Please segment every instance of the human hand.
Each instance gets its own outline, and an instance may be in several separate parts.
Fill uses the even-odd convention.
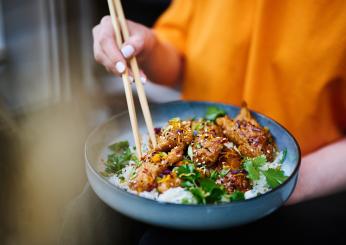
[[[123,46],[119,49],[116,43],[114,30],[110,16],[104,16],[99,24],[93,28],[93,40],[94,42],[93,47],[95,60],[106,68],[110,72],[116,75],[119,75],[125,72],[126,68],[127,60],[134,56],[140,61],[146,60],[154,45],[155,39],[153,32],[148,28],[140,24],[131,21],[127,21],[128,29],[129,27],[130,36],[129,40],[123,44]],[[147,79],[141,70],[141,75],[142,81]]]

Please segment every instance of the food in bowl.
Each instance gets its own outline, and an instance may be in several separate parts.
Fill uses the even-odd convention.
[[[184,204],[212,204],[232,202],[252,198],[265,193],[277,187],[288,178],[282,166],[288,151],[279,151],[268,128],[262,127],[252,116],[245,104],[237,116],[232,119],[222,110],[214,106],[209,107],[204,118],[192,118],[183,120],[179,118],[171,118],[164,127],[155,129],[158,145],[154,148],[149,141],[147,149],[141,159],[137,158],[126,140],[109,145],[109,153],[104,162],[104,169],[102,173],[111,183],[132,193],[161,202]]]

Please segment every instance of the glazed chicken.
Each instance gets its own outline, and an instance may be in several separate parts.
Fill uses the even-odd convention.
[[[233,148],[230,149],[226,147],[225,146],[223,150],[221,153],[219,158],[218,169],[222,169],[239,170],[241,166],[242,160],[242,158],[238,152]]]
[[[191,144],[192,148],[193,160],[196,163],[200,163],[205,164],[209,166],[213,165],[217,160],[221,152],[224,147],[224,143],[228,140],[222,135],[222,130],[216,125],[211,123],[205,122],[200,121],[199,123],[204,125],[198,130],[194,131],[195,136],[193,141]]]
[[[251,186],[249,181],[246,177],[246,174],[240,171],[230,171],[227,175],[217,180],[216,183],[222,185],[226,188],[227,192],[230,193],[234,192],[236,190],[243,192],[244,192],[250,189]]]
[[[157,182],[158,183],[157,190],[161,193],[162,193],[171,188],[174,187],[180,186],[181,182],[181,179],[177,177],[176,173],[175,172],[171,172],[168,174],[166,174],[161,177]]]
[[[157,134],[157,146],[154,150],[159,151],[167,152],[171,150],[174,146],[181,145],[186,146],[190,144],[192,140],[193,135],[192,134],[191,125],[191,121],[187,120],[188,121],[182,121],[178,118],[174,118],[169,121],[167,126],[164,128],[159,130]]]
[[[264,154],[268,161],[273,161],[276,148],[273,140],[268,130],[260,125],[251,115],[248,109],[244,106],[237,117],[233,120],[226,115],[218,118],[214,121],[208,121],[203,119],[197,120],[187,120],[183,121],[178,118],[171,119],[166,127],[156,131],[157,141],[157,147],[148,151],[141,159],[141,165],[137,168],[134,176],[130,183],[130,188],[139,192],[145,191],[149,191],[155,188],[160,192],[163,192],[169,188],[179,186],[182,181],[170,170],[174,167],[181,166],[186,159],[186,155],[190,156],[188,160],[196,165],[208,167],[207,172],[201,172],[202,176],[209,173],[214,169],[219,172],[227,170],[226,174],[218,178],[216,183],[224,186],[227,192],[231,193],[237,190],[244,192],[250,189],[251,185],[247,177],[247,173],[242,168],[242,162],[245,157],[255,157]]]
[[[191,121],[182,121],[179,119],[173,119],[169,121],[169,125],[158,134],[158,144],[156,148],[151,150],[141,158],[142,165],[136,169],[136,173],[134,179],[130,183],[130,187],[138,192],[149,191],[156,187],[157,187],[156,179],[159,175],[161,173],[175,163],[181,161],[183,158],[184,152],[192,140]]]
[[[261,127],[256,120],[252,118],[250,113],[247,107],[243,107],[239,115],[233,120],[227,116],[217,118],[216,122],[223,130],[224,135],[232,142],[234,142],[243,156],[254,157],[264,154],[267,158],[267,160],[274,161],[275,145],[271,136],[267,128]]]

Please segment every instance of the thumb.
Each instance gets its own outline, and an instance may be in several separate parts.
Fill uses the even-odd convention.
[[[137,55],[141,53],[143,51],[144,45],[144,37],[140,34],[136,34],[131,36],[130,37],[124,44],[121,49],[121,52],[124,57],[125,58],[127,59]]]

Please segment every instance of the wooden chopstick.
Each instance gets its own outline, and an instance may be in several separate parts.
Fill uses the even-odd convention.
[[[141,151],[141,143],[140,136],[135,108],[134,103],[132,91],[128,75],[128,71],[126,70],[124,74],[122,74],[122,78],[125,92],[128,109],[130,118],[131,125],[135,143],[137,155],[138,159],[140,159],[142,154]],[[108,4],[112,22],[114,28],[116,39],[117,44],[120,49],[122,45],[122,38],[120,30],[118,25],[117,16],[115,10],[114,5],[112,0],[108,0]]]
[[[151,142],[154,148],[158,145],[157,144],[153,125],[151,115],[148,104],[147,99],[143,85],[141,81],[139,69],[136,57],[131,57],[130,62],[131,69],[133,73],[139,99],[147,128]],[[124,13],[120,0],[114,0],[115,8],[124,39],[126,42],[130,37],[129,33]]]

